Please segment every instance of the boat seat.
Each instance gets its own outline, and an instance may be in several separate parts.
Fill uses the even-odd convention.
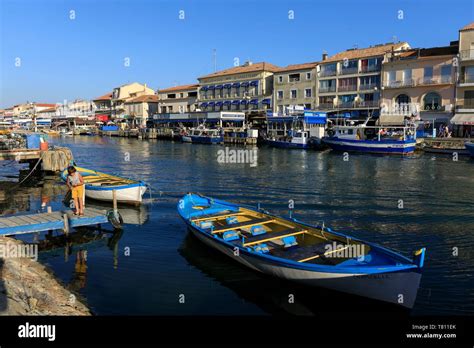
[[[272,251],[272,255],[274,256],[292,260],[295,261],[302,262],[309,258],[318,258],[323,257],[325,262],[327,258],[324,258],[324,253],[327,253],[326,245],[332,245],[328,242],[320,243],[303,247],[299,247],[290,249],[291,250],[285,249],[276,249]]]
[[[232,241],[240,239],[238,232],[237,232],[233,230],[229,230],[231,231],[224,232],[223,237],[224,240],[229,242]]]
[[[201,222],[200,222],[199,226],[203,229],[209,229],[213,227],[214,225],[215,224],[211,221],[203,221]]]
[[[286,229],[281,231],[276,232],[272,232],[262,235],[254,236],[246,238],[244,242],[244,246],[246,246],[258,243],[265,241],[269,241],[282,238],[282,237],[291,236],[302,234],[306,232],[306,230],[290,229]]]
[[[269,249],[267,245],[268,244],[262,243],[260,244],[258,244],[252,247],[255,252],[262,253],[269,253],[270,250]]]
[[[287,236],[282,238],[282,242],[284,243],[284,247],[287,248],[297,245],[298,245],[297,241],[295,237],[296,236]]]
[[[233,224],[239,223],[238,222],[238,220],[236,216],[230,216],[226,218],[226,222],[228,225]]]
[[[251,232],[252,236],[256,236],[264,234],[267,232],[265,228],[261,225],[255,225],[250,228],[250,234]]]
[[[229,226],[225,226],[214,230],[213,233],[221,233],[229,230],[233,230],[241,228],[249,227],[260,224],[265,224],[269,223],[274,222],[274,219],[262,218],[258,219],[255,219],[239,223],[233,224]]]
[[[239,211],[233,212],[230,210],[224,210],[226,211],[221,211],[221,213],[217,214],[208,214],[196,216],[196,217],[191,220],[194,222],[196,222],[204,220],[212,219],[216,220],[220,218],[225,218],[223,217],[238,215],[242,215],[242,213],[237,212]]]

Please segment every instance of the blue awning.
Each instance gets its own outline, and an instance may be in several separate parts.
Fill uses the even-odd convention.
[[[215,89],[221,89],[224,87],[221,85],[217,85],[216,84]]]
[[[252,86],[258,86],[259,81],[257,80],[253,81],[251,81],[250,84]]]
[[[240,83],[238,82],[234,82],[236,83],[232,83],[232,87],[237,88],[241,87],[240,86]]]
[[[261,103],[263,104],[267,104],[270,105],[271,103],[271,99],[267,98],[268,99],[263,99]]]
[[[212,86],[208,86],[209,91],[210,90],[214,90],[215,86],[211,85]]]
[[[248,87],[249,86],[249,82],[242,82],[241,85],[243,87]]]
[[[224,100],[223,105],[230,105],[231,103],[231,101],[225,101]]]
[[[238,100],[233,100],[232,103],[232,105],[239,105],[240,103],[240,101]]]
[[[304,119],[305,123],[310,124],[326,124],[327,120],[327,118],[324,114],[324,116],[304,116]]]
[[[212,101],[207,104],[210,106],[214,106],[215,104],[216,103]]]
[[[203,102],[202,104],[201,102],[201,107],[207,107],[208,105],[208,103],[207,102]]]
[[[201,89],[201,90],[206,91],[208,90],[208,86],[203,86]]]
[[[223,102],[219,101],[215,103],[215,106],[222,106],[223,104]]]
[[[247,100],[241,100],[240,103],[243,104],[248,104]]]
[[[230,84],[224,84],[223,87],[229,89],[232,87],[232,84],[228,83]]]
[[[258,105],[258,99],[253,99],[248,103],[254,105]]]

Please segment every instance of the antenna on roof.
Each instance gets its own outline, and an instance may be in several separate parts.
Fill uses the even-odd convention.
[[[218,71],[217,70],[217,53],[215,47],[213,50],[213,60],[214,72]]]

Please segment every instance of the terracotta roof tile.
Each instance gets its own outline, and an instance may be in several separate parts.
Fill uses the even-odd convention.
[[[164,89],[158,90],[159,93],[167,92],[180,91],[194,89],[196,89],[200,86],[197,84],[186,84],[188,85],[184,85],[176,86]]]
[[[276,71],[278,72],[293,71],[297,70],[310,69],[315,68],[318,64],[320,62],[307,62],[309,63],[294,64],[286,66],[287,67],[280,68]]]
[[[56,111],[58,107],[56,106],[54,107],[48,108],[40,111],[37,113],[44,113],[49,112]]]
[[[129,103],[146,102],[157,102],[159,101],[159,97],[156,95],[142,95],[127,101],[124,103]]]
[[[34,104],[38,107],[49,107],[49,108],[57,106],[55,105],[57,104],[41,103],[36,103]]]
[[[112,98],[112,93],[109,93],[102,96],[98,97],[92,100],[95,100],[93,101],[100,100],[111,100]]]
[[[406,42],[396,43],[397,44],[391,43],[382,45],[359,49],[347,50],[336,54],[321,62],[322,64],[324,63],[340,61],[346,59],[366,58],[367,57],[379,56],[391,51],[393,49],[398,49],[407,44]]]
[[[245,65],[230,68],[206,75],[199,77],[198,79],[208,78],[222,76],[237,74],[251,72],[262,71],[266,71],[275,72],[280,68],[272,64],[264,62],[257,63],[253,63],[250,65]]]
[[[469,24],[460,29],[460,31],[474,30],[474,22],[473,22]]]

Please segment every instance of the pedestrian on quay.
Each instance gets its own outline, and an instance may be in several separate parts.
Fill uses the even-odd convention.
[[[66,182],[67,186],[71,192],[71,195],[74,201],[74,205],[75,209],[74,215],[84,216],[84,182],[83,178],[79,172],[78,173],[74,166],[69,166],[67,170],[68,170],[68,174]]]

